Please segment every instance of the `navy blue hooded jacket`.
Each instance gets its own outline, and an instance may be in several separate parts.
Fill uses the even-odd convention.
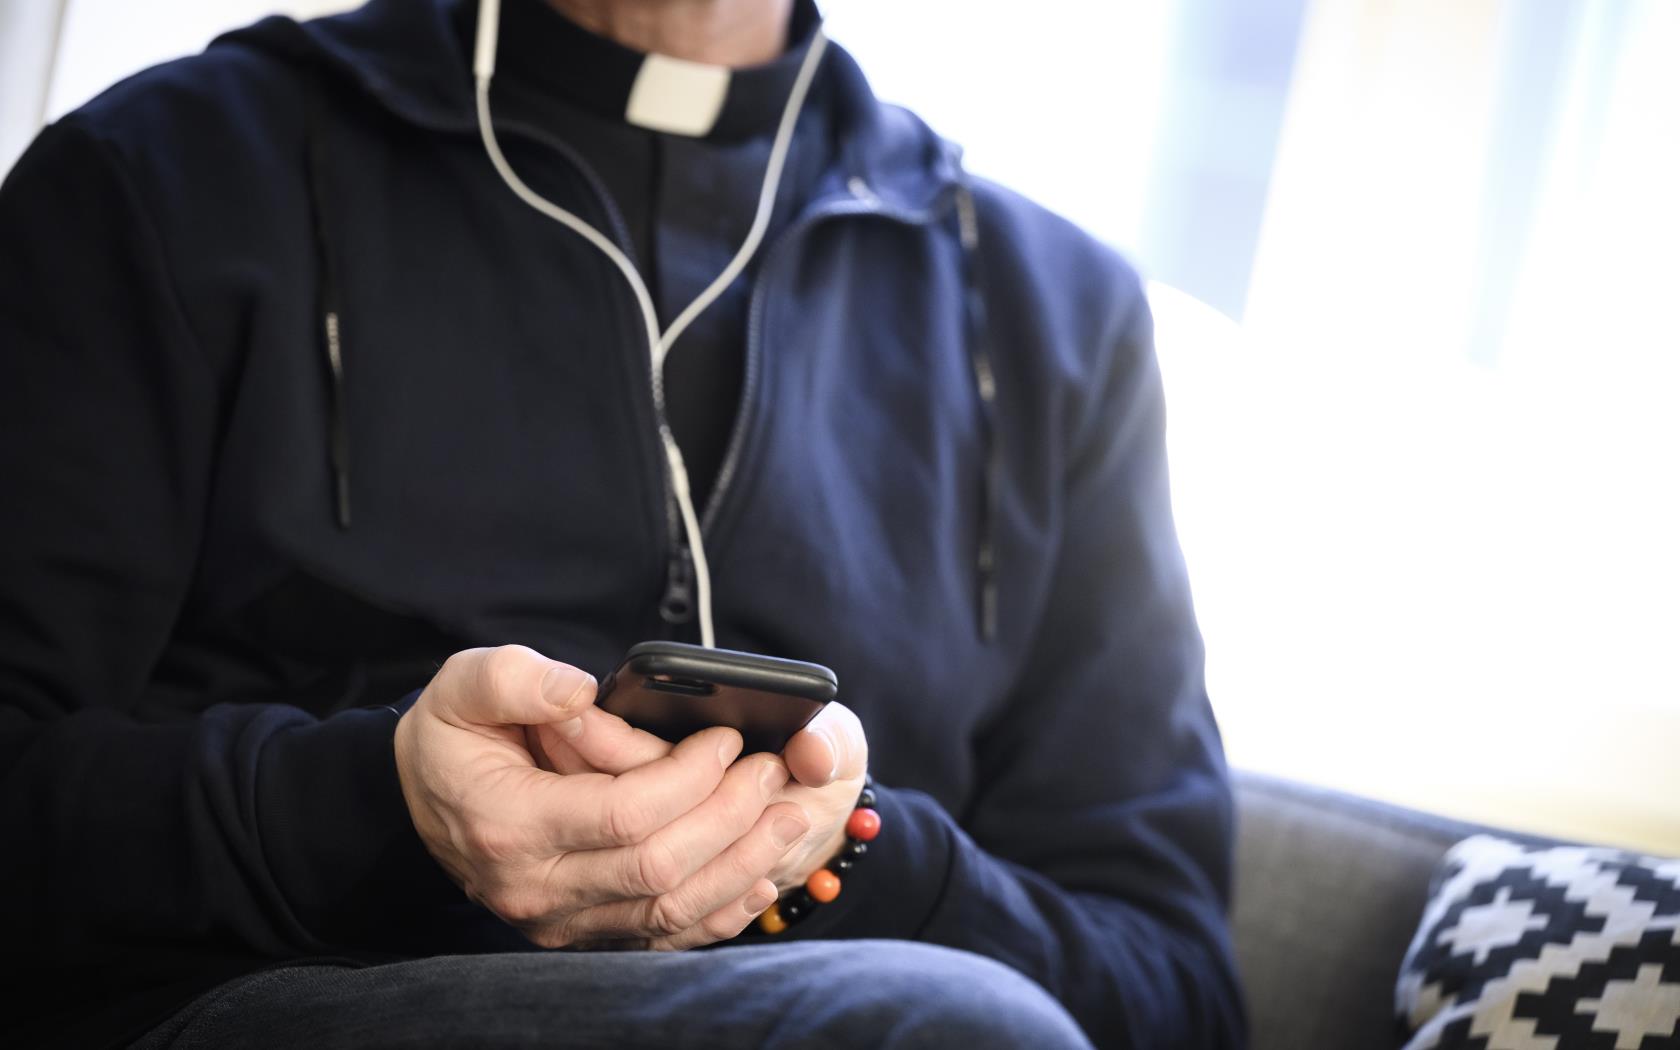
[[[495,176],[474,131],[467,59],[441,5],[377,0],[355,14],[301,25],[274,18],[122,84],[43,132],[0,189],[0,877],[10,1021],[79,1045],[131,1035],[215,983],[286,959],[364,959],[526,947],[449,883],[418,841],[396,785],[390,709],[459,647],[518,642],[603,675],[631,643],[674,633],[658,614],[673,555],[648,368],[631,297],[604,257],[515,199]],[[959,239],[955,153],[909,114],[880,104],[838,48],[825,61],[839,105],[840,162],[764,254],[752,288],[745,387],[727,462],[703,511],[721,645],[828,664],[868,731],[885,830],[841,897],[785,936],[911,938],[977,952],[1019,969],[1057,996],[1101,1046],[1208,1047],[1240,1043],[1241,1012],[1222,916],[1230,872],[1231,803],[1168,498],[1162,397],[1147,308],[1135,274],[1109,249],[1013,193],[976,181],[980,252]],[[609,231],[609,201],[561,142],[509,125],[500,139],[528,183]],[[982,337],[992,357],[996,461],[986,513],[987,423],[970,353]],[[978,622],[988,533],[996,593],[995,638]],[[322,327],[329,309],[339,318],[334,361]],[[967,265],[985,309],[964,308]]]

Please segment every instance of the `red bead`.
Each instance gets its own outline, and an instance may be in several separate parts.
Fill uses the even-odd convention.
[[[853,811],[846,824],[846,833],[848,837],[865,842],[873,840],[878,835],[881,825],[880,815],[874,810],[869,808],[858,808]]]
[[[841,880],[837,875],[825,869],[819,869],[809,877],[805,886],[806,890],[814,900],[820,903],[832,902],[839,894],[841,889]]]

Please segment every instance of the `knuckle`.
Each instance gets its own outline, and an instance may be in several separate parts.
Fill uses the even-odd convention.
[[[605,810],[603,834],[610,843],[621,846],[629,846],[641,842],[653,829],[652,814],[644,803],[633,797],[613,799]]]
[[[515,687],[518,675],[525,661],[522,647],[509,645],[498,647],[489,651],[480,663],[481,685],[490,694],[499,696],[511,693]]]
[[[440,678],[447,677],[451,678],[459,677],[475,660],[482,650],[470,649],[458,651],[446,658],[435,677]]]
[[[532,927],[546,916],[546,908],[537,895],[512,888],[502,888],[485,895],[485,904],[497,915],[510,924],[522,927]]]
[[[669,893],[680,885],[683,873],[677,859],[669,847],[655,839],[643,843],[634,850],[635,865],[634,878],[637,884],[636,889],[644,896],[658,896]]]
[[[654,900],[647,917],[649,932],[659,936],[672,937],[694,926],[694,917],[688,913],[688,909],[671,894],[665,894]]]
[[[518,835],[512,828],[496,822],[478,821],[466,828],[463,835],[466,851],[482,859],[493,861],[506,861],[518,851]]]
[[[433,680],[448,682],[451,691],[470,689],[477,685],[483,670],[484,662],[491,650],[483,648],[472,648],[458,651],[447,657]]]

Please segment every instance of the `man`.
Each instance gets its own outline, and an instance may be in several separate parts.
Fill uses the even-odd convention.
[[[8,1013],[24,1041],[190,1045],[1239,1045],[1242,1018],[1221,914],[1229,876],[1230,800],[1167,498],[1160,386],[1138,279],[1111,252],[1023,199],[964,175],[952,150],[907,113],[878,104],[845,52],[822,45],[816,10],[782,0],[505,0],[482,139],[474,113],[472,0],[376,0],[353,15],[303,24],[273,18],[120,85],[44,132],[0,189],[0,480],[0,683]],[[638,640],[695,640],[712,609],[720,646],[823,662],[837,672],[844,698],[778,755],[741,756],[738,734],[714,728],[671,746],[594,708],[595,680]],[[747,239],[784,113],[791,119],[762,249],[689,325],[653,378],[637,280],[666,330]],[[538,208],[574,213],[634,264],[631,271]],[[860,798],[881,817],[866,852],[847,845]],[[820,907],[798,887],[832,868],[843,892]]]

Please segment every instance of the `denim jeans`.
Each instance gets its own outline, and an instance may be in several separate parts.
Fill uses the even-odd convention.
[[[436,957],[369,967],[306,965],[269,970],[232,981],[204,995],[134,1045],[144,1049],[212,1047],[364,1048],[847,1047],[1059,1050],[1090,1045],[1070,1016],[1043,989],[1009,968],[969,953],[902,941],[845,941],[733,947],[688,953],[558,952]]]

